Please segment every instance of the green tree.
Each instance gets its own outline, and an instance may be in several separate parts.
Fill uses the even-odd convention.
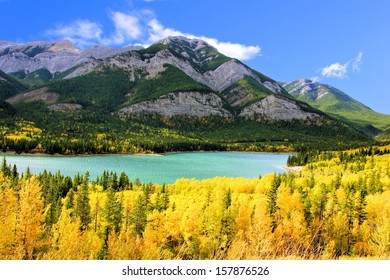
[[[84,230],[88,229],[89,225],[91,221],[91,210],[89,202],[89,194],[88,185],[84,183],[82,184],[81,184],[79,188],[78,193],[76,204],[76,208],[75,210],[76,216],[80,218],[81,225],[81,229]]]
[[[121,201],[117,201],[114,190],[112,188],[108,188],[107,193],[107,200],[106,200],[104,212],[105,212],[105,217],[108,225],[107,226],[109,234],[113,229],[116,233],[120,232],[122,217],[122,205]]]
[[[131,221],[134,226],[134,233],[137,235],[142,235],[145,229],[147,222],[147,207],[146,200],[145,196],[141,195],[139,195],[135,203],[134,210],[131,217]]]

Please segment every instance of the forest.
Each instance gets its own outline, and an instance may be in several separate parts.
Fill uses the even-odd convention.
[[[364,145],[374,141],[369,137],[347,125],[335,120],[325,124],[312,124],[299,121],[260,123],[248,120],[210,116],[204,117],[176,116],[169,118],[156,115],[134,116],[124,119],[100,110],[87,109],[76,112],[55,112],[48,110],[44,104],[36,102],[18,104],[13,107],[4,102],[0,107],[0,151],[5,152],[59,154],[67,155],[72,154],[109,154],[160,153],[176,151],[236,151],[281,152],[300,151],[304,149],[342,149]]]
[[[139,259],[145,260],[176,259],[186,260],[269,259],[390,259],[390,145],[386,145],[333,152],[317,152],[307,157],[306,164],[299,171],[280,174],[271,174],[255,179],[217,177],[200,181],[181,178],[171,185],[159,185],[143,182],[124,173],[118,174],[106,170],[99,178],[90,178],[89,173],[79,174],[72,178],[56,173],[31,174],[28,170],[23,174],[19,174],[16,166],[9,166],[4,158],[0,167],[0,259],[36,260]]]

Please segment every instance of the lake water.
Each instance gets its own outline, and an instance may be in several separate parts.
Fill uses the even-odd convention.
[[[288,154],[280,154],[247,153],[235,152],[186,152],[184,153],[176,153],[163,156],[153,156],[145,155],[141,156],[127,155],[104,155],[82,156],[46,156],[24,155],[5,155],[7,163],[12,165],[16,164],[19,173],[25,172],[29,166],[31,173],[40,173],[45,169],[50,172],[54,173],[58,171],[65,175],[72,176],[72,177],[78,173],[83,174],[89,170],[92,179],[102,175],[104,170],[114,171],[120,174],[123,170],[129,176],[131,180],[138,178],[144,183],[150,182],[157,183],[172,183],[181,178],[190,178],[201,179],[212,178],[216,176],[225,177],[238,177],[255,178],[269,173],[278,172],[284,172],[282,167],[286,165]]]

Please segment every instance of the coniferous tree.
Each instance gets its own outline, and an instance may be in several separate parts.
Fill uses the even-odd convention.
[[[129,178],[126,174],[125,172],[121,172],[118,185],[119,189],[120,190],[124,190],[128,188],[129,186]]]
[[[91,210],[89,202],[89,196],[88,185],[84,183],[82,184],[81,184],[79,188],[78,193],[76,204],[76,208],[75,210],[76,216],[80,218],[81,225],[81,229],[84,230],[88,229],[89,225],[91,221]]]
[[[114,189],[110,188],[107,191],[107,199],[105,205],[105,217],[108,225],[107,226],[109,234],[113,229],[116,233],[119,233],[121,225],[122,217],[122,206],[121,202],[116,200]]]
[[[231,190],[229,187],[225,193],[223,200],[224,209],[226,209],[226,210],[230,208],[232,201],[231,194]]]
[[[134,233],[137,235],[142,235],[145,229],[147,221],[147,208],[146,199],[143,195],[139,195],[135,203],[134,210],[131,217],[131,221],[134,226]]]

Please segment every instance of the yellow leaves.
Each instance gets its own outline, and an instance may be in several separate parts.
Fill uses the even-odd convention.
[[[275,236],[278,242],[284,243],[288,243],[294,253],[304,244],[305,240],[305,220],[303,211],[304,207],[301,201],[301,194],[297,193],[298,192],[291,193],[290,189],[283,183],[282,183],[277,192],[277,196],[276,205],[278,209],[276,213],[277,218],[277,226],[275,230]]]
[[[149,259],[153,260],[159,259],[164,249],[165,244],[169,234],[164,227],[165,223],[166,223],[166,219],[165,215],[157,211],[153,211],[148,217],[148,223],[143,235],[145,248],[145,252],[143,258],[144,259]]]
[[[8,130],[5,134],[5,138],[12,140],[19,140],[23,139],[28,140],[39,137],[42,131],[42,130],[36,127],[34,122],[26,121],[18,121],[20,122],[16,122],[16,128],[13,132],[9,131]]]
[[[0,259],[8,259],[13,258],[14,250],[13,252],[14,236],[15,230],[17,209],[18,207],[17,203],[17,199],[15,191],[9,188],[4,189],[0,188]],[[0,187],[3,180],[1,172],[0,175]]]
[[[253,210],[255,210],[251,214],[249,227],[247,231],[237,235],[233,242],[232,247],[229,253],[229,258],[234,259],[234,255],[241,259],[264,259],[271,258],[275,253],[275,237],[272,231],[272,220],[269,215],[269,211],[266,202],[260,200]],[[241,255],[237,255],[238,252]]]
[[[365,209],[365,210],[367,214],[367,218],[371,219],[373,221],[380,222],[384,222],[382,221],[390,217],[390,191],[385,191],[385,192],[378,194],[373,195],[369,195],[367,198],[367,205]]]
[[[386,259],[390,257],[390,191],[386,191],[380,194],[371,195],[367,197],[367,205],[365,209],[367,216],[367,220],[365,223],[370,229],[372,233],[371,236],[370,246],[372,250],[374,255]]]
[[[43,199],[41,196],[41,188],[39,182],[34,176],[27,180],[28,181],[20,183],[19,198],[19,208],[16,226],[16,236],[15,236],[17,247],[16,245],[17,259],[33,259],[36,255],[36,250],[44,244],[42,240],[45,229],[43,224],[45,219],[45,212]]]
[[[284,257],[290,255],[297,256],[301,255],[305,251],[309,244],[308,241],[309,239],[306,233],[306,223],[304,213],[304,206],[302,203],[302,198],[300,193],[296,192],[291,193],[291,189],[282,183],[277,192],[276,205],[278,210],[275,214],[276,218],[276,226],[274,234],[277,243],[275,249],[278,254]]]
[[[83,253],[82,234],[80,230],[81,225],[79,220],[71,216],[71,211],[63,207],[60,217],[56,225],[53,226],[52,230],[51,247],[52,249],[46,256],[47,259],[68,260],[74,260],[86,258]]]
[[[390,183],[389,156],[371,156],[368,161],[340,162],[340,158],[320,161],[298,173],[277,176],[270,174],[260,179],[230,178],[216,178],[204,180],[181,179],[165,187],[154,185],[147,189],[139,184],[132,189],[116,193],[114,198],[121,203],[118,230],[108,230],[109,224],[105,211],[106,201],[112,201],[112,195],[97,185],[91,183],[88,194],[91,222],[83,231],[68,198],[63,200],[64,207],[58,221],[51,229],[47,228],[46,237],[49,242],[43,251],[42,240],[44,209],[37,178],[25,179],[14,189],[10,188],[11,182],[0,173],[0,259],[22,258],[31,259],[39,258],[52,259],[96,259],[98,255],[108,259],[246,259],[314,258],[365,257],[390,258]],[[146,225],[143,230],[136,233],[134,219],[139,196],[145,196],[144,204],[138,209],[146,220]],[[162,193],[168,197],[165,207],[159,207]]]

